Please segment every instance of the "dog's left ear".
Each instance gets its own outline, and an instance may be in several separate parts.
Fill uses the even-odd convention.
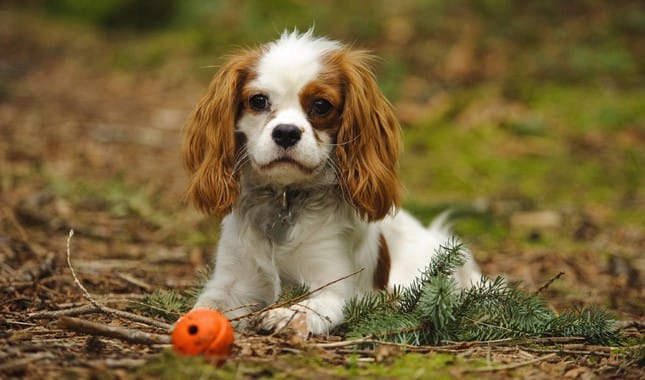
[[[235,169],[239,143],[236,139],[235,126],[241,105],[241,89],[248,77],[250,69],[257,56],[254,51],[245,51],[237,55],[230,57],[228,61],[214,76],[208,90],[194,110],[187,125],[183,151],[185,165],[190,174],[189,185],[187,191],[197,208],[206,213],[220,215],[227,214],[236,203],[240,192],[239,176]]]
[[[369,65],[372,56],[363,51],[344,50],[329,59],[339,66],[342,73],[345,96],[341,125],[337,135],[336,161],[340,174],[340,180],[344,196],[364,220],[371,221],[379,220],[400,207],[401,187],[397,173],[398,158],[401,144],[400,126],[393,113],[391,105],[379,89]]]

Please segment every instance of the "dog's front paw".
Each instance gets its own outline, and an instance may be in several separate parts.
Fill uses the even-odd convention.
[[[223,307],[223,302],[219,300],[202,296],[197,299],[197,300],[192,309],[211,309],[215,310],[222,311]]]
[[[311,331],[309,327],[307,311],[296,305],[289,308],[285,307],[269,310],[260,314],[253,322],[256,329],[260,331],[278,333],[295,334],[305,339],[309,337]]]

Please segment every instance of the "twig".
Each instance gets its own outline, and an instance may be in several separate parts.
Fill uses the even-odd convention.
[[[567,343],[579,341],[585,341],[584,337],[571,336],[573,337],[551,337],[531,338],[521,341],[517,343]]]
[[[481,345],[493,345],[497,346],[502,345],[511,345],[537,343],[566,343],[586,340],[582,337],[540,337],[538,338],[503,338],[494,340],[482,341],[472,341],[458,342],[446,340],[442,340],[442,343],[446,343],[443,347],[457,347]]]
[[[153,287],[149,284],[142,280],[138,279],[133,276],[126,273],[117,272],[116,275],[123,280],[129,283],[139,287],[147,291],[149,291],[153,290]]]
[[[60,326],[74,331],[93,335],[97,335],[120,339],[133,343],[146,344],[171,344],[170,336],[166,335],[149,333],[138,330],[106,325],[70,317],[60,317],[59,322]]]
[[[454,350],[441,346],[432,346],[416,345],[384,341],[376,339],[371,336],[367,336],[365,337],[342,341],[317,343],[315,346],[321,348],[339,348],[364,344],[373,344],[377,345],[398,347],[407,350],[417,352],[429,352],[433,351],[442,352],[453,352]]]
[[[343,341],[331,342],[316,343],[315,346],[321,348],[334,348],[350,346],[368,343],[373,343],[377,341],[370,336],[366,337],[348,340]]]
[[[101,310],[92,305],[84,305],[82,306],[59,310],[51,311],[43,311],[31,313],[28,317],[31,319],[45,319],[58,318],[64,316],[75,316],[87,314],[95,312]]]
[[[129,312],[116,309],[108,307],[101,307],[101,311],[118,316],[122,318],[137,322],[151,326],[157,327],[166,330],[171,330],[172,325],[167,323],[150,318]]]
[[[443,340],[440,342],[445,344],[439,347],[450,348],[459,348],[477,346],[483,346],[502,345],[516,341],[512,338],[503,338],[499,339],[480,341],[457,341]]]
[[[258,303],[247,303],[249,304],[240,305],[240,306],[225,310],[222,312],[225,314],[235,311],[240,310],[246,308],[251,308],[261,305]]]
[[[580,355],[593,355],[598,356],[609,357],[611,353],[611,349],[603,347],[599,350],[597,345],[595,350],[587,350],[589,349],[581,350],[567,349],[563,348],[547,349],[542,349],[523,346],[519,346],[524,350],[529,352],[540,353],[553,353],[579,356]]]
[[[283,307],[290,304],[296,303],[304,299],[305,299],[313,294],[322,290],[341,281],[356,275],[363,271],[365,269],[361,267],[361,269],[342,277],[329,282],[319,287],[291,299],[281,302],[270,305],[259,310],[248,313],[247,314],[230,319],[230,321],[236,321],[241,319],[253,317],[260,314],[270,310],[278,308]]]
[[[10,361],[0,365],[0,373],[9,373],[21,370],[25,367],[34,362],[45,359],[55,359],[55,357],[52,353],[48,352],[44,352],[40,353],[36,353],[27,357],[12,361]]]
[[[71,262],[71,254],[70,243],[73,236],[73,230],[70,231],[67,241],[67,263],[76,284],[82,291],[85,297],[96,309],[109,315],[113,315],[130,320],[161,328],[167,330],[171,329],[171,325],[166,323],[132,313],[111,308],[102,305],[98,303],[80,281],[76,274]]]
[[[72,265],[71,260],[71,255],[70,244],[74,233],[73,229],[70,229],[69,235],[67,241],[67,248],[66,253],[67,263],[76,284],[82,291],[86,299],[99,310],[103,310],[103,308],[91,295],[83,285],[78,278]]]
[[[561,278],[561,277],[566,274],[563,272],[559,272],[559,273],[548,281],[542,286],[533,294],[538,295],[543,291],[546,290],[553,282]]]
[[[93,305],[86,305],[78,307],[53,311],[46,311],[36,312],[29,315],[29,319],[51,319],[63,317],[69,317],[90,314],[96,312],[101,312],[114,315],[128,320],[141,323],[150,326],[159,328],[165,330],[169,330],[173,326],[167,323],[133,313],[112,308],[103,306],[97,307]]]
[[[94,360],[86,362],[91,366],[103,370],[107,367],[111,369],[117,368],[130,369],[135,369],[141,367],[146,361],[146,359],[142,359],[122,358],[118,359],[112,358],[107,358],[103,360]]]
[[[460,371],[463,373],[470,373],[493,372],[504,371],[514,369],[533,364],[546,360],[550,359],[556,356],[556,353],[552,353],[547,355],[534,359],[518,363],[509,364],[507,365],[503,365],[492,367],[477,368],[467,369]]]

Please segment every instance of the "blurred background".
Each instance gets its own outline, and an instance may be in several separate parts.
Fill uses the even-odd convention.
[[[130,286],[113,274],[121,268],[159,288],[183,287],[209,262],[217,236],[217,220],[198,215],[182,196],[186,180],[181,160],[181,128],[224,56],[238,48],[274,40],[283,30],[315,28],[316,33],[371,51],[380,58],[375,67],[379,84],[394,105],[406,139],[399,172],[407,189],[405,207],[426,222],[445,207],[455,209],[455,226],[489,275],[503,274],[535,290],[562,271],[566,274],[544,291],[553,305],[598,303],[625,317],[642,316],[645,310],[643,284],[645,233],[644,175],[645,161],[645,8],[639,0],[522,0],[275,1],[123,0],[32,0],[0,2],[0,248],[3,276],[10,278],[54,251],[53,272],[65,270],[61,252],[70,227],[76,230],[78,265],[92,291],[127,292]]]

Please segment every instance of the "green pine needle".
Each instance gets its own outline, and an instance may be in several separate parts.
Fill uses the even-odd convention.
[[[198,272],[194,283],[182,292],[171,290],[156,289],[152,293],[147,295],[144,300],[143,308],[152,315],[160,317],[170,322],[174,322],[180,317],[191,309],[209,277],[210,269],[207,267]]]
[[[173,290],[165,290],[157,289],[145,297],[143,306],[151,315],[163,318],[167,321],[175,321],[190,309],[194,303],[194,299],[190,296],[185,295]]]
[[[462,244],[454,240],[438,249],[435,257],[428,266],[409,287],[396,287],[392,293],[378,292],[348,301],[344,309],[346,321],[340,330],[346,332],[346,337],[361,337],[368,336],[387,341],[417,345],[438,344],[444,341],[484,341],[507,338],[528,338],[562,336],[567,337],[582,337],[591,344],[609,344],[620,342],[620,334],[614,327],[613,319],[604,311],[593,306],[556,315],[537,294],[523,289],[517,284],[506,282],[501,276],[491,280],[484,279],[471,288],[459,291],[453,275],[455,271],[465,260]]]
[[[455,310],[455,304],[457,300],[455,296],[457,284],[453,277],[445,274],[441,274],[435,277],[431,277],[424,285],[421,298],[419,302],[419,310],[422,321],[432,326],[432,339],[434,344],[438,343],[442,340],[452,340],[452,334],[453,326],[457,319],[457,316],[453,314]]]
[[[278,299],[277,303],[281,303],[297,299],[308,294],[309,290],[308,286],[305,284],[295,285],[290,287],[286,287],[281,293]]]
[[[431,278],[441,274],[448,275],[452,275],[458,267],[464,264],[466,260],[466,256],[463,250],[463,244],[456,239],[452,239],[445,244],[439,247],[431,261],[425,269],[413,282],[410,286],[399,290],[402,295],[401,304],[402,311],[410,312],[415,309],[422,295],[424,284],[428,282]]]

